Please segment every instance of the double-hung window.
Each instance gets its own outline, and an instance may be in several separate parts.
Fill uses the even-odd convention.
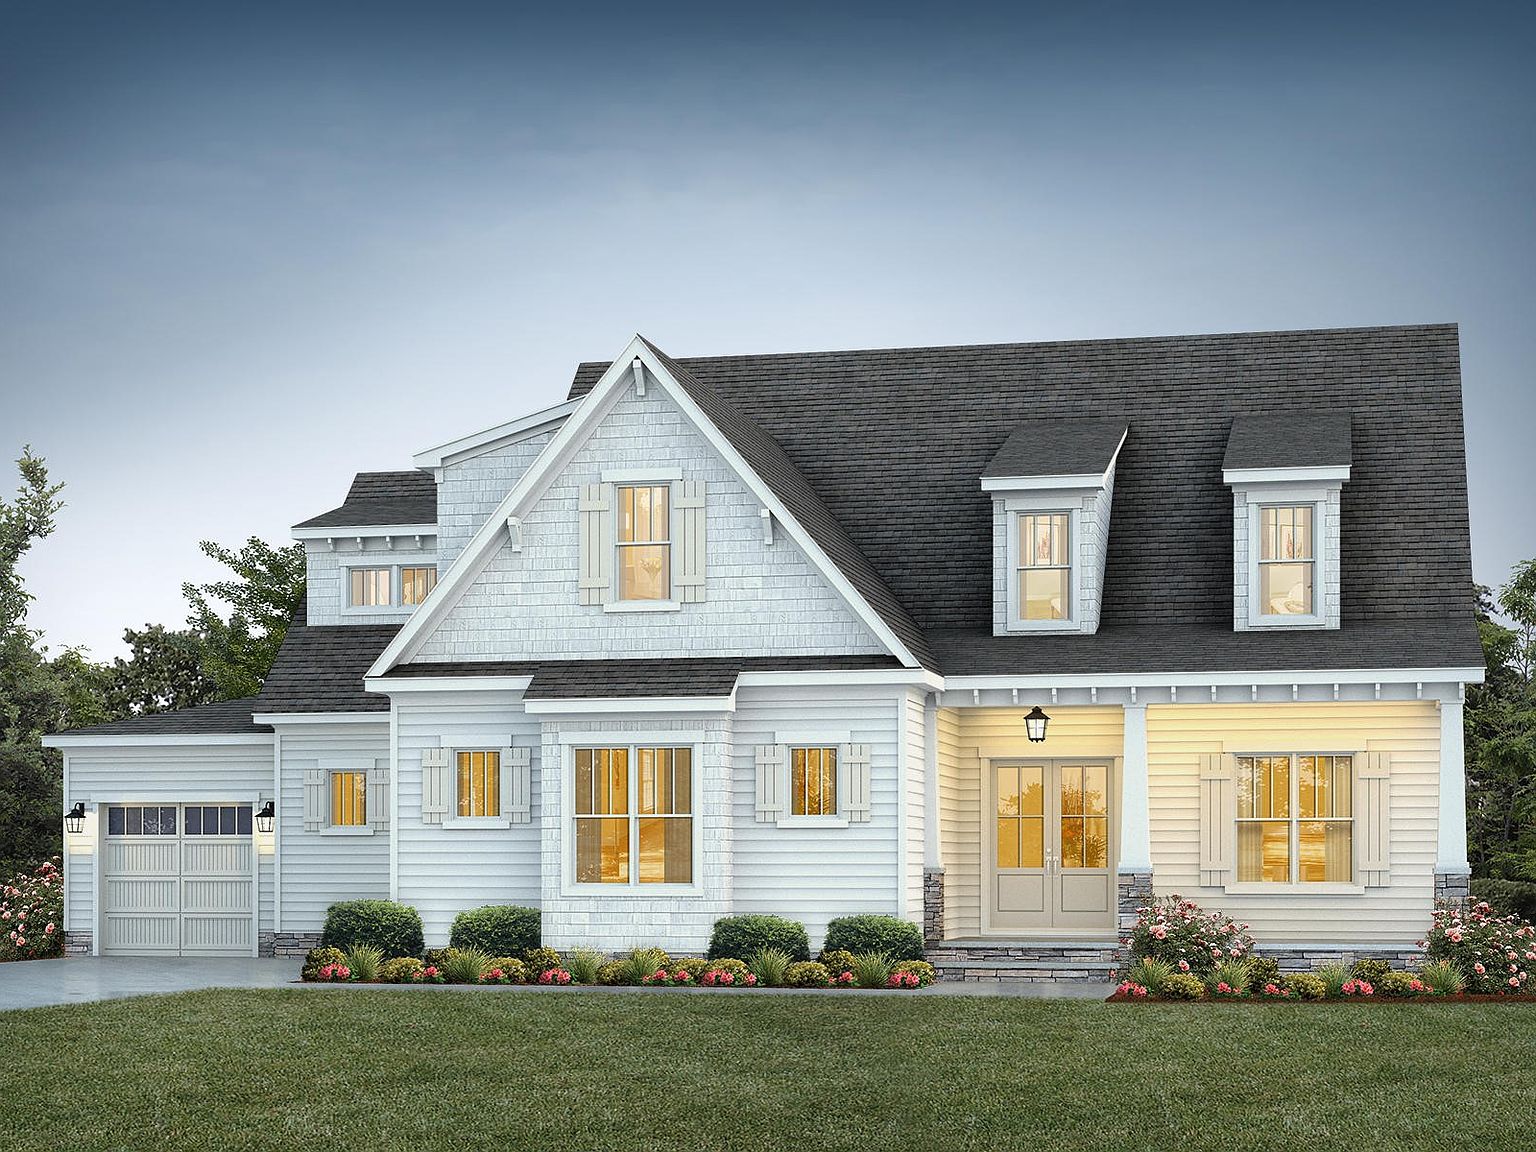
[[[616,491],[617,504],[616,541],[618,577],[618,600],[623,601],[667,601],[671,596],[670,487],[666,484],[620,485]]]
[[[636,747],[587,747],[574,749],[574,823],[575,881],[582,884],[691,884],[693,879],[693,748],[640,746]]]
[[[835,817],[838,813],[837,782],[837,747],[790,747],[790,812],[792,816]]]
[[[457,815],[461,818],[489,817],[493,818],[501,816],[500,782],[501,758],[499,751],[489,750],[480,751],[460,750],[456,756],[457,779],[456,783]]]
[[[1021,512],[1017,517],[1018,533],[1016,575],[1019,619],[1026,622],[1071,620],[1072,611],[1071,516],[1065,512]]]
[[[330,776],[331,794],[331,825],[335,827],[365,827],[368,821],[366,808],[367,774],[361,770],[334,771]]]
[[[1314,605],[1316,569],[1314,530],[1314,507],[1309,504],[1298,505],[1264,506],[1260,508],[1258,569],[1259,575],[1259,607],[1261,616],[1310,616],[1315,614]]]
[[[1236,876],[1239,883],[1351,883],[1353,879],[1353,834],[1352,757],[1347,755],[1260,755],[1236,757]]]

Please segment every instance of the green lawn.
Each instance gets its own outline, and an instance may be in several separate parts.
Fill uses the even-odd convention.
[[[525,994],[339,990],[200,993],[0,1014],[0,1148],[325,1149],[805,1149],[809,1152],[975,1149],[1426,1149],[1531,1147],[1536,1108],[1536,1005],[1195,1006],[844,996]]]

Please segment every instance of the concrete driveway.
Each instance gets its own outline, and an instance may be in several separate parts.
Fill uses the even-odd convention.
[[[206,958],[71,957],[63,959],[0,963],[0,1011],[212,988],[272,988],[286,986],[297,979],[300,959]]]

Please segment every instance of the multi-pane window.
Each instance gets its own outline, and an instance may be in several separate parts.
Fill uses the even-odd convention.
[[[349,606],[354,607],[386,607],[392,603],[391,593],[392,569],[388,567],[352,568],[350,572],[350,583]]]
[[[401,575],[401,605],[413,606],[422,603],[435,586],[437,579],[437,571],[435,567],[402,567],[400,571]]]
[[[1108,771],[1104,765],[1064,765],[1060,767],[1059,804],[1061,866],[1065,868],[1107,868],[1109,856],[1108,817],[1107,805]]]
[[[499,751],[459,751],[456,758],[457,774],[457,816],[462,817],[500,817],[500,755]]]
[[[366,771],[340,771],[331,773],[331,825],[341,827],[361,827],[367,825],[366,802]]]
[[[649,883],[689,884],[693,880],[692,750],[686,747],[576,748],[574,758],[575,879],[580,883],[640,884]]]
[[[1284,755],[1280,756],[1242,756],[1236,758],[1237,834],[1237,880],[1246,883],[1349,883],[1353,877],[1352,756]]]
[[[1070,514],[1061,512],[1051,513],[1022,513],[1018,515],[1018,615],[1024,621],[1063,621],[1071,618],[1071,570]]]
[[[186,835],[250,835],[252,831],[252,809],[250,805],[187,805],[184,810],[184,830]]]
[[[796,816],[835,816],[837,812],[837,751],[835,747],[795,747],[790,750],[790,779],[791,815]]]
[[[630,601],[667,600],[671,596],[669,500],[669,487],[663,484],[624,486],[617,487],[617,531],[618,599]]]
[[[134,836],[177,835],[177,810],[175,806],[131,806],[109,806],[107,816],[107,834],[115,836],[125,835]]]
[[[1260,509],[1258,570],[1260,611],[1262,615],[1312,615],[1314,611],[1315,558],[1314,543],[1314,509],[1312,505],[1266,506]]]

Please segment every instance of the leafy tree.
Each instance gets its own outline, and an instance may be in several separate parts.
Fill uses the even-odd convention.
[[[162,625],[146,625],[141,630],[125,629],[123,637],[130,650],[129,658],[116,657],[108,671],[105,693],[106,708],[114,718],[192,707],[218,699],[217,685],[202,669],[208,638],[192,630],[171,631]]]
[[[276,548],[253,536],[238,551],[207,541],[200,542],[201,551],[231,568],[237,577],[199,586],[184,582],[182,588],[193,610],[187,621],[192,631],[203,638],[202,673],[216,686],[217,700],[239,699],[257,693],[281,645],[291,617],[303,600],[306,574],[305,553],[302,544]],[[231,609],[227,620],[211,605],[215,599]]]

